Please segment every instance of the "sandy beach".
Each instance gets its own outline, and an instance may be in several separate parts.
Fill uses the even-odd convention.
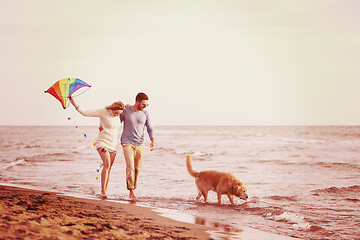
[[[209,235],[206,231],[207,227],[177,221],[167,218],[161,216],[147,208],[137,206],[128,204],[123,204],[102,200],[94,200],[82,199],[59,195],[55,193],[4,186],[0,186],[0,239],[90,239],[88,238],[97,239],[210,239]]]

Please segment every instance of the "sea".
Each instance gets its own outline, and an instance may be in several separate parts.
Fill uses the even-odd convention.
[[[360,126],[156,126],[155,130],[156,134],[156,151],[150,151],[149,141],[146,142],[146,149],[136,194],[139,199],[136,205],[151,208],[163,215],[177,220],[214,227],[219,230],[212,233],[213,239],[247,239],[244,235],[244,228],[269,233],[269,239],[360,239]],[[99,130],[97,126],[82,126],[0,126],[0,184],[57,192],[69,196],[100,200],[100,168],[101,160],[93,145]],[[236,197],[234,206],[224,194],[223,203],[218,205],[216,192],[209,192],[208,203],[196,202],[197,190],[194,179],[187,173],[185,161],[187,153],[192,156],[194,169],[198,171],[207,170],[214,170],[232,173],[247,186],[249,198],[247,202]],[[110,201],[130,204],[125,179],[125,163],[120,146],[111,173],[108,193]]]

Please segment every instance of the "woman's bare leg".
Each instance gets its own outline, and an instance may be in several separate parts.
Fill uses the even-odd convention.
[[[106,183],[108,182],[110,166],[111,165],[110,154],[108,151],[102,151],[102,148],[99,148],[98,151],[100,156],[102,160],[104,165],[102,170],[101,177],[101,194],[102,198],[107,198],[106,191]]]
[[[107,192],[108,185],[110,177],[110,172],[115,160],[116,154],[117,153],[111,152],[110,155],[110,166],[109,168],[107,180],[105,184],[105,192]]]

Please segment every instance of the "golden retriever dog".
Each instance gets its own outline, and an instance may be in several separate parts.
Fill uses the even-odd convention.
[[[192,164],[192,160],[190,155],[186,155],[186,164],[188,172],[191,176],[195,177],[195,182],[199,192],[196,198],[197,202],[203,195],[205,203],[207,200],[209,190],[216,191],[218,199],[218,203],[221,204],[221,198],[223,194],[227,194],[231,204],[234,204],[234,196],[241,198],[239,199],[247,200],[248,196],[246,192],[247,191],[247,187],[231,173],[221,172],[213,170],[210,170],[198,172],[193,169]]]

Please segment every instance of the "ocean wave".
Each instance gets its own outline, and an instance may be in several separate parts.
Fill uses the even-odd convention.
[[[320,167],[332,169],[343,170],[343,171],[350,170],[359,169],[360,171],[360,165],[351,163],[341,162],[323,162],[320,161],[316,162],[301,162],[297,164],[301,165],[318,166]]]
[[[330,194],[341,194],[358,193],[360,190],[360,185],[352,185],[354,186],[344,187],[331,187],[327,188],[317,189],[311,191],[314,195],[318,195],[323,193]]]
[[[97,149],[93,146],[81,145],[79,146],[78,146],[72,149],[71,153],[76,154],[83,154],[85,152],[91,152],[96,150]]]
[[[282,201],[297,202],[298,200],[296,196],[285,196],[273,195],[275,196],[270,196],[266,198],[277,201]]]
[[[297,139],[285,138],[281,138],[280,140],[281,142],[290,143],[294,143],[311,144],[320,144],[328,142],[329,141],[324,140],[314,139]]]
[[[328,127],[318,127],[314,128],[312,127],[311,131],[301,131],[297,133],[300,135],[304,135],[308,136],[314,134],[329,138],[339,138],[337,137],[346,138],[359,138],[360,136],[360,131],[358,126],[330,126]]]
[[[56,152],[58,153],[51,153],[45,154],[33,155],[31,158],[32,161],[37,162],[42,162],[51,160],[60,161],[70,161],[72,156],[70,153],[60,153]]]
[[[201,157],[199,158],[204,157],[212,156],[212,153],[200,152],[189,152],[189,154],[195,157]]]
[[[305,219],[304,217],[298,214],[293,213],[289,212],[284,212],[278,215],[274,215],[273,213],[268,213],[265,215],[267,219],[283,222],[285,222],[291,224],[293,229],[298,230],[310,230],[311,226]]]
[[[360,202],[360,199],[354,198],[344,198],[343,200],[351,202],[356,203]]]
[[[358,139],[359,137],[360,139],[360,133],[357,129],[357,131],[351,132],[341,132],[343,131],[335,132],[327,132],[327,136],[328,135],[335,137],[354,138]]]
[[[330,169],[342,170],[344,171],[358,169],[360,170],[360,165],[352,163],[342,162],[333,162],[313,161],[296,161],[289,159],[290,160],[270,159],[257,159],[259,160],[254,160],[252,161],[261,164],[273,164],[282,166],[293,165],[303,166],[318,167],[326,168]],[[300,157],[297,155],[290,156],[294,158],[296,158]],[[314,156],[310,155],[307,157],[311,158],[315,158]]]
[[[174,149],[175,148],[170,148],[162,146],[158,146],[156,149],[158,153],[159,152],[163,154],[170,154],[179,155],[183,155],[187,154],[187,152]]]
[[[51,161],[55,160],[56,161],[70,161],[71,159],[71,155],[64,153],[50,153],[48,154],[43,154],[35,155],[28,157],[19,157],[5,165],[4,169],[8,170],[12,168],[22,166],[26,166],[40,162]]]
[[[5,165],[4,170],[8,170],[16,166],[23,166],[31,164],[29,163],[31,162],[27,159],[25,158],[16,158],[14,161],[9,163],[10,164]]]
[[[185,155],[188,154],[189,154],[194,157],[200,158],[209,157],[213,155],[212,153],[208,153],[200,151],[196,152],[192,151],[178,150],[171,148],[158,147],[157,150],[158,151],[164,152],[168,154],[170,153],[171,154],[183,156],[185,159]]]
[[[23,148],[41,148],[41,146],[39,145],[27,145]]]
[[[325,163],[326,166],[332,167],[336,166],[339,167],[350,168],[352,169],[356,168],[360,169],[360,166],[356,164],[348,163],[338,162],[335,162],[331,163]]]

